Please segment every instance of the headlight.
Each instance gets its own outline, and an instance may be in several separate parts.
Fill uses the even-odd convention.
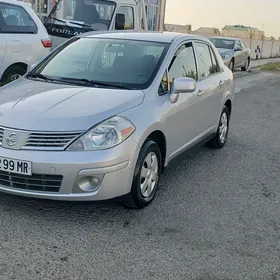
[[[115,116],[99,124],[93,128],[83,135],[73,143],[69,147],[67,150],[74,151],[90,151],[106,149],[111,148],[121,143],[129,137],[135,130],[135,128],[133,124],[125,118],[119,116]]]

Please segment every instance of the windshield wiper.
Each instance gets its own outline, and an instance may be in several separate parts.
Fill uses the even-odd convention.
[[[71,30],[72,32],[76,31],[72,28],[74,27],[69,26],[66,21],[55,17],[50,16],[51,19],[55,20],[64,24],[64,26],[65,26]]]
[[[43,75],[39,73],[30,73],[25,77],[29,78],[27,77],[36,78],[42,79],[46,81],[53,81],[55,80],[47,76]]]
[[[69,23],[74,24],[78,26],[91,28],[92,29],[91,25],[90,25],[86,23],[78,23],[74,21],[69,21]]]
[[[92,85],[100,86],[105,87],[109,87],[119,89],[131,89],[131,88],[126,86],[122,84],[117,84],[102,82],[92,80],[84,79],[70,78],[66,78],[62,77],[61,80],[63,80],[75,83],[75,84],[79,83],[78,84],[84,83]]]

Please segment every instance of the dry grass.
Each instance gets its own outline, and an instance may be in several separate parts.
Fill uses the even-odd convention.
[[[260,66],[261,71],[262,70],[269,71],[280,72],[280,62],[275,62],[277,63],[270,63],[263,65]]]

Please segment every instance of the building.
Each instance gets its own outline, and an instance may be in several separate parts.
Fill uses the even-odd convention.
[[[232,25],[226,25],[222,30],[222,34],[223,36],[232,37],[236,37],[246,39],[263,40],[265,36],[265,35],[264,31],[262,31],[256,28],[240,25],[236,25],[230,26]]]
[[[190,25],[181,25],[169,24],[165,24],[164,29],[165,31],[170,32],[184,33],[189,34],[192,32],[191,28],[193,27]]]

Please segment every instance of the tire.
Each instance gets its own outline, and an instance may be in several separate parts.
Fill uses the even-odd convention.
[[[1,85],[4,85],[9,83],[19,78],[25,74],[27,70],[20,66],[16,65],[14,65],[7,69],[4,73],[1,80]]]
[[[234,61],[233,59],[230,61],[229,68],[233,73],[234,69]]]
[[[162,156],[159,148],[157,144],[152,140],[148,140],[143,146],[139,154],[134,173],[131,191],[123,200],[123,205],[128,208],[133,209],[141,209],[147,206],[154,200],[158,187],[162,171]],[[150,170],[157,171],[154,173]],[[152,165],[148,166],[148,162]],[[143,175],[148,177],[142,177]]]
[[[250,61],[249,57],[246,61],[245,66],[240,69],[243,71],[247,71],[249,67]]]
[[[220,116],[219,124],[215,137],[208,142],[208,147],[211,148],[219,149],[223,148],[227,141],[228,136],[229,126],[230,116],[228,108],[225,105]],[[221,133],[221,131],[222,129],[223,133],[223,138]],[[226,119],[223,118],[226,116]]]

